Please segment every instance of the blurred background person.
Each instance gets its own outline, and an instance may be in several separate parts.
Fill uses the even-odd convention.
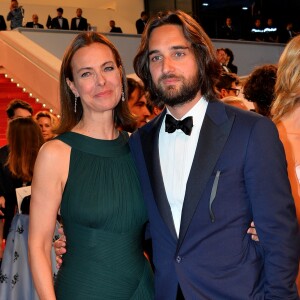
[[[260,42],[264,41],[264,28],[262,27],[261,20],[260,18],[256,18],[254,22],[254,24],[250,32],[250,40],[258,42]]]
[[[219,60],[220,65],[223,69],[223,71],[228,72],[230,72],[226,65],[227,55],[224,48],[218,48],[216,51],[216,55],[218,62]]]
[[[136,24],[135,24],[136,26],[137,34],[142,34],[146,25],[146,24],[148,20],[148,16],[146,12],[144,11],[142,11],[139,19],[137,21],[136,19]]]
[[[150,114],[149,110],[147,106],[147,100],[145,92],[143,85],[139,82],[132,78],[127,78],[128,92],[128,106],[131,113],[135,118],[137,123],[136,124],[136,128],[138,128],[146,124],[149,120]]]
[[[234,56],[233,51],[231,49],[227,48],[224,49],[224,50],[226,54],[226,57],[225,64],[228,69],[229,72],[237,74],[238,72],[238,68],[237,66],[233,64]]]
[[[59,120],[58,119],[55,115],[47,111],[39,111],[34,117],[38,124],[41,130],[44,140],[45,141],[47,141],[55,137],[56,135],[54,132],[57,128],[59,124]]]
[[[272,103],[275,97],[275,84],[277,76],[277,66],[270,64],[266,64],[268,65],[263,65],[256,68],[254,70],[246,80],[243,89],[244,96],[248,101],[253,102],[254,106],[256,112],[266,117],[270,117],[270,112]]]
[[[1,219],[0,234],[0,241],[2,245],[2,239],[6,240],[10,226],[16,210],[16,196],[14,188],[14,183],[11,177],[7,164],[8,159],[10,150],[9,145],[6,145],[0,148],[0,213],[0,218],[4,219],[4,225]],[[30,104],[22,100],[18,99],[13,99],[8,105],[6,111],[7,116],[8,120],[8,124],[13,120],[17,118],[28,117],[32,117],[33,110]],[[0,260],[2,257],[1,252],[0,254]]]
[[[24,11],[24,10],[22,6],[19,6],[19,4],[17,0],[12,0],[10,6],[10,10],[7,16],[7,21],[10,21],[10,28],[13,29],[24,26],[23,25]]]
[[[76,13],[76,17],[71,19],[71,30],[75,30],[86,31],[88,30],[88,23],[86,18],[82,17],[82,10],[81,8],[77,8]]]
[[[225,72],[223,71],[220,76],[216,84],[216,87],[219,93],[220,99],[223,99],[224,97],[231,96],[235,96],[235,97],[239,96],[240,90],[238,86],[239,82],[239,79],[237,75],[233,73]]]
[[[111,28],[110,32],[113,33],[122,33],[122,31],[121,27],[116,27],[116,24],[114,20],[110,20],[109,25]]]
[[[220,38],[225,39],[233,39],[233,40],[238,38],[238,36],[237,32],[235,28],[232,24],[232,19],[231,17],[227,17],[225,21],[225,24],[221,27],[221,31]]]
[[[269,42],[277,43],[279,40],[279,34],[277,26],[274,25],[272,17],[267,19],[267,24],[265,28],[264,29],[264,41]]]
[[[278,129],[279,135],[284,147],[286,155],[289,180],[290,180],[292,192],[296,207],[297,218],[300,225],[300,36],[297,36],[290,41],[286,46],[279,60],[275,90],[276,97],[272,107],[272,118]],[[300,294],[300,275],[299,273],[296,281],[298,289],[298,293]]]
[[[30,28],[38,28],[42,29],[45,27],[42,24],[38,23],[39,19],[38,15],[37,14],[33,14],[32,17],[32,22],[27,22],[25,27]]]
[[[58,9],[57,7],[57,17],[54,17],[51,21],[51,29],[56,29],[69,30],[69,23],[67,19],[63,17],[63,12],[64,12],[63,8],[59,7]]]
[[[7,29],[7,26],[4,18],[3,15],[0,15],[0,31],[3,31]]]
[[[10,185],[16,196],[16,188],[19,188],[18,193],[26,195],[18,209],[18,213],[14,216],[6,242],[1,269],[1,278],[5,279],[0,281],[0,299],[13,300],[38,300],[31,275],[28,260],[28,232],[29,216],[28,216],[30,201],[30,187],[33,174],[33,170],[38,151],[43,143],[43,139],[39,127],[32,118],[18,118],[11,121],[8,126],[7,137],[8,143],[10,148],[10,152],[6,166],[9,172],[9,178],[5,178]]]
[[[158,104],[160,105],[155,105],[151,100],[149,96],[147,96],[147,107],[150,113],[149,120],[151,120],[160,114],[165,107],[164,103]]]

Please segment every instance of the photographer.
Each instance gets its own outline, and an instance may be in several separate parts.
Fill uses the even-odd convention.
[[[11,3],[10,7],[10,11],[7,16],[7,21],[11,21],[11,22],[10,26],[12,30],[19,27],[22,27],[24,15],[24,10],[22,6],[19,6],[18,1],[16,0],[12,0]]]

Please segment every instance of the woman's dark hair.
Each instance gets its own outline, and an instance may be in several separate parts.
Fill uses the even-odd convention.
[[[10,121],[8,126],[7,133],[7,137],[9,149],[9,153],[8,160],[6,164],[11,172],[16,178],[20,178],[24,181],[30,181],[32,180],[34,165],[38,152],[44,141],[40,128],[36,122],[30,117],[25,118],[17,118]]]
[[[81,120],[83,113],[83,109],[81,100],[78,96],[76,112],[74,112],[74,95],[67,83],[67,79],[73,81],[72,67],[71,64],[74,54],[80,49],[91,45],[91,44],[98,43],[108,46],[112,52],[116,62],[117,67],[119,68],[122,79],[123,90],[125,101],[120,100],[114,110],[114,120],[116,127],[126,127],[126,125],[132,122],[132,116],[129,111],[128,106],[126,102],[128,98],[127,95],[127,83],[125,71],[121,59],[120,55],[115,46],[104,36],[95,32],[85,32],[77,35],[65,52],[62,62],[60,73],[60,91],[61,113],[60,125],[56,132],[59,134],[70,130]]]
[[[257,111],[258,113],[268,117],[270,116],[270,111],[272,103],[275,97],[275,86],[277,75],[277,67],[274,65],[263,65],[258,67],[251,73],[249,77],[245,83],[243,90],[244,96],[248,101],[255,102],[257,106]]]
[[[197,22],[197,21],[187,14],[178,10],[174,12],[170,11],[158,13],[158,14],[149,20],[142,35],[141,42],[138,52],[134,60],[134,68],[137,75],[143,81],[146,91],[149,91],[151,100],[155,103],[159,100],[153,88],[153,82],[149,68],[149,39],[153,30],[164,25],[175,25],[180,26],[187,41],[189,41],[194,52],[198,67],[199,81],[199,85],[201,88],[201,94],[208,100],[213,100],[217,98],[217,92],[215,88],[215,85],[219,77],[221,69],[220,65],[216,58],[215,51],[211,41],[201,26]]]

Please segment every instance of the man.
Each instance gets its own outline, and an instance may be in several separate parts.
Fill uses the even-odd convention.
[[[10,10],[7,16],[7,21],[11,21],[10,26],[12,30],[16,28],[21,27],[23,26],[24,10],[22,6],[19,6],[18,1],[16,0],[12,0],[10,6]]]
[[[137,163],[149,216],[150,231],[153,245],[153,257],[155,268],[155,283],[156,299],[227,299],[299,299],[294,282],[298,267],[299,245],[298,229],[294,205],[286,172],[285,155],[275,127],[268,119],[227,106],[217,101],[214,86],[219,74],[219,69],[210,40],[200,26],[189,16],[181,12],[174,12],[152,19],[142,37],[141,45],[134,62],[136,74],[141,78],[153,101],[164,101],[167,109],[153,122],[148,123],[132,135],[130,142],[132,151]],[[245,232],[254,218],[261,244],[255,244]],[[173,116],[177,120],[193,117],[193,127],[190,133],[191,118],[182,123],[172,120]],[[177,126],[185,131],[174,130]]]
[[[232,19],[229,17],[227,17],[225,23],[222,27],[221,30],[221,34],[220,38],[227,39],[237,39],[237,34],[236,30],[232,24]]]
[[[82,10],[81,8],[77,8],[76,13],[76,17],[71,19],[71,30],[75,30],[86,31],[88,30],[88,26],[87,19],[83,17],[82,16]]]
[[[240,91],[240,90],[237,85],[239,84],[239,80],[236,74],[227,72],[222,72],[216,85],[217,89],[218,89],[219,95],[221,99],[228,96],[238,96]]]
[[[220,74],[220,68],[211,41],[197,22],[185,13],[178,11],[161,14],[149,21],[134,63],[136,73],[143,81],[152,101],[165,103],[166,109],[155,119],[132,134],[130,141],[131,150],[136,161],[149,218],[149,230],[153,245],[153,258],[155,269],[155,299],[212,299],[216,300],[231,299],[298,299],[297,291],[294,283],[298,267],[299,245],[298,226],[286,171],[285,155],[274,124],[266,118],[225,105],[217,100],[215,84]],[[260,241],[258,245],[245,232],[254,218]]]
[[[56,29],[69,30],[69,24],[67,19],[63,17],[63,8],[59,7],[58,9],[57,7],[57,17],[53,18],[51,22],[51,27],[52,29]]]
[[[114,20],[110,20],[109,24],[111,28],[110,32],[113,33],[122,33],[122,29],[120,27],[116,27],[115,24],[116,24]]]
[[[224,48],[218,48],[216,51],[217,59],[219,62],[219,63],[223,69],[223,71],[228,72],[230,72],[226,65],[227,57],[227,55]]]
[[[278,28],[273,24],[273,20],[272,18],[268,18],[267,21],[267,25],[264,29],[264,41],[268,42],[277,43],[278,43],[279,39],[279,37]]]
[[[139,82],[132,78],[127,78],[128,92],[128,106],[131,113],[135,116],[136,120],[136,128],[138,128],[144,125],[149,121],[150,113],[147,106],[147,100],[144,88]]]
[[[142,11],[140,17],[136,22],[136,26],[137,34],[142,34],[146,25],[146,24],[148,20],[148,16],[146,12],[144,11]]]
[[[7,168],[4,168],[8,158],[9,152],[8,144],[0,148],[0,210],[0,216],[4,216],[5,220],[3,238],[6,239],[10,225],[14,215],[15,207],[16,203],[5,203],[5,197],[10,191],[10,186],[4,182],[5,173],[7,172]],[[25,117],[31,117],[33,112],[32,106],[26,102],[22,100],[16,99],[10,102],[8,106],[6,111],[8,119],[8,122],[16,118]]]
[[[39,19],[37,14],[33,14],[32,17],[32,22],[27,22],[26,25],[27,28],[38,28],[42,29],[45,27],[42,24],[38,23]]]
[[[257,18],[254,23],[254,25],[251,30],[250,35],[250,40],[258,42],[260,42],[264,41],[264,29],[261,24],[261,20],[258,18]]]

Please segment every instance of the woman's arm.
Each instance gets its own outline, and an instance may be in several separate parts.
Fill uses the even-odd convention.
[[[32,183],[32,191],[30,209],[29,236],[28,240],[29,248],[29,260],[35,286],[40,299],[41,300],[57,299],[55,297],[51,266],[50,255],[53,235],[55,227],[57,214],[59,208],[64,187],[67,178],[69,165],[70,151],[70,147],[58,140],[54,140],[44,144],[39,153],[36,161]]]

